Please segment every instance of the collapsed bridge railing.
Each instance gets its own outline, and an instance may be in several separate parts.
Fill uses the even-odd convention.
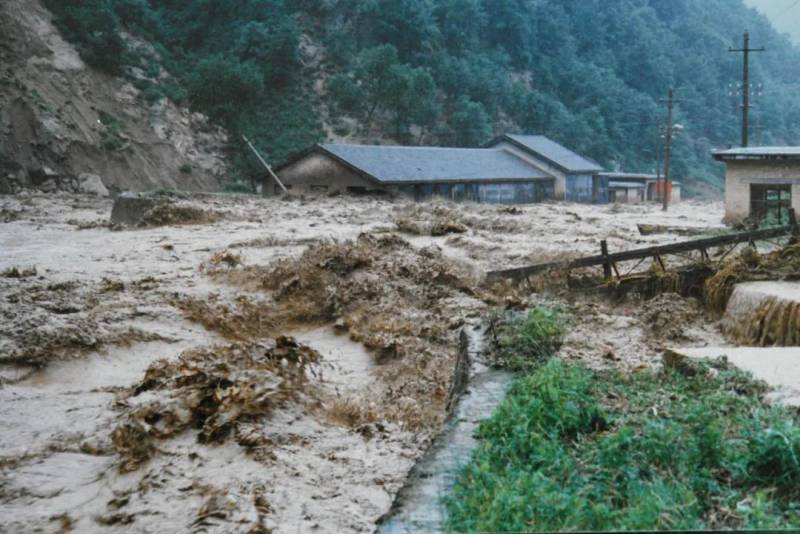
[[[607,240],[601,240],[601,251],[599,255],[584,257],[571,260],[551,262],[535,265],[502,270],[491,271],[487,273],[487,281],[508,280],[519,281],[540,273],[557,269],[561,271],[602,265],[605,279],[611,281],[614,272],[619,280],[620,275],[616,265],[620,262],[652,258],[664,268],[663,256],[699,251],[704,260],[709,260],[708,250],[715,247],[748,243],[754,246],[756,242],[787,236],[791,236],[795,239],[800,239],[800,232],[793,208],[790,212],[790,224],[783,226],[752,230],[693,240],[612,253],[608,253]]]

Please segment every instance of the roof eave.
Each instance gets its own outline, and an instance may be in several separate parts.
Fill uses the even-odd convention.
[[[446,183],[450,184],[461,183],[510,182],[520,182],[539,181],[554,180],[555,178],[551,176],[542,176],[540,177],[522,177],[510,178],[506,177],[460,178],[432,179],[406,180],[387,180],[379,182],[383,185],[410,185],[425,184]]]

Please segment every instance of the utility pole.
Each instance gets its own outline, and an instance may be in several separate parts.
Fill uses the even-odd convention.
[[[744,46],[740,49],[729,48],[729,52],[739,53],[743,53],[743,71],[742,94],[742,139],[741,143],[742,147],[747,147],[749,143],[748,134],[748,126],[750,103],[749,66],[749,54],[752,52],[763,52],[766,48],[750,48],[750,39],[749,32],[745,30],[744,37]]]
[[[242,138],[260,162],[266,169],[275,181],[280,187],[284,193],[288,193],[287,189],[275,173],[270,165],[268,164],[248,138],[244,135],[242,135]]]
[[[673,127],[673,107],[678,101],[674,100],[673,95],[673,89],[669,89],[667,101],[661,100],[667,104],[667,119],[666,140],[665,151],[664,174],[664,182],[662,192],[662,208],[665,212],[668,209],[669,195],[671,188],[670,171],[672,147]]]
[[[656,176],[656,190],[654,193],[654,198],[651,200],[658,200],[658,193],[661,188],[661,140],[660,142],[661,134],[661,123],[656,121],[655,126],[655,130],[656,134],[655,141],[655,154],[656,162],[655,166]]]

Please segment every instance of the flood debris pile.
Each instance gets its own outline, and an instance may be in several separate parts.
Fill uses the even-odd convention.
[[[186,295],[179,295],[171,298],[171,303],[181,310],[186,319],[202,324],[205,328],[219,333],[227,339],[242,341],[255,340],[266,337],[279,330],[271,303],[244,295],[238,295],[228,300],[223,299],[219,294],[212,294],[205,298]]]
[[[203,208],[197,203],[186,199],[174,198],[166,194],[123,194],[116,198],[113,205],[110,220],[113,225],[148,226],[159,226],[189,224],[206,224],[216,222],[222,218],[222,214],[215,210]]]
[[[299,258],[283,260],[271,268],[251,268],[247,273],[258,278],[263,289],[268,290],[275,302],[271,316],[280,324],[332,323],[372,351],[381,363],[382,379],[389,385],[382,407],[388,417],[413,427],[433,427],[441,421],[458,348],[458,329],[470,313],[474,314],[485,305],[476,298],[475,279],[444,257],[436,246],[417,250],[398,236],[390,234],[363,234],[353,241],[322,243],[310,246]]]
[[[282,336],[266,343],[241,343],[186,351],[175,361],[161,360],[150,366],[141,382],[132,388],[120,401],[124,407],[123,421],[113,430],[112,439],[115,448],[122,458],[120,469],[124,471],[135,470],[157,452],[156,440],[171,438],[188,429],[196,429],[199,443],[221,443],[232,434],[240,445],[255,449],[268,447],[269,443],[251,425],[259,422],[283,404],[311,394],[305,390],[309,373],[320,359],[319,353],[289,337]]]
[[[703,316],[702,304],[691,298],[684,298],[675,293],[663,293],[642,303],[641,320],[650,336],[659,340],[670,341],[686,341],[691,339],[686,332],[687,326],[702,320]]]
[[[734,258],[728,261],[712,276],[705,282],[705,300],[710,309],[719,312],[723,312],[736,284],[749,281],[770,280],[800,280],[800,244],[791,244],[766,254],[760,254],[751,247],[746,247]]]
[[[223,216],[219,213],[212,210],[206,209],[187,203],[169,201],[160,203],[146,211],[142,217],[141,224],[145,226],[160,226],[184,224],[207,224],[219,221]]]
[[[449,234],[460,234],[468,231],[468,227],[462,222],[460,214],[456,210],[444,205],[434,203],[432,204],[412,204],[401,209],[393,218],[399,232],[414,235],[443,236]]]
[[[104,346],[160,339],[161,337],[124,324],[124,320],[136,312],[104,291],[104,282],[97,284],[75,281],[54,281],[16,271],[13,277],[0,277],[0,293],[5,297],[0,303],[0,363],[14,363],[43,366],[51,360],[73,358]]]

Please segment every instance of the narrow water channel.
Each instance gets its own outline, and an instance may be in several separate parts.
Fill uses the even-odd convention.
[[[490,416],[502,400],[513,377],[512,373],[491,368],[485,349],[485,331],[483,327],[468,328],[469,379],[467,387],[448,422],[427,453],[413,468],[405,485],[396,498],[392,509],[378,526],[378,532],[385,534],[398,534],[442,531],[445,519],[445,513],[440,499],[451,490],[459,469],[469,461],[472,451],[479,445],[474,435],[480,421]]]

